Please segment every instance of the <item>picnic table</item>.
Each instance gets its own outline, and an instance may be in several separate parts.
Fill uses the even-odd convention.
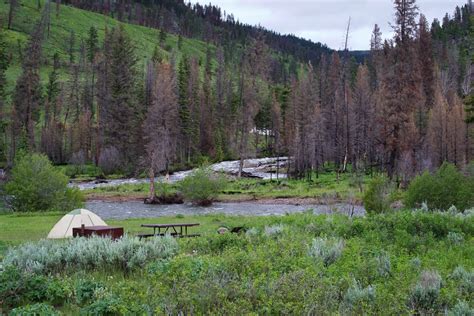
[[[158,236],[165,236],[167,233],[174,237],[178,238],[193,237],[197,237],[201,234],[188,234],[188,228],[191,227],[199,226],[199,223],[175,223],[173,224],[142,224],[141,227],[153,228],[153,234],[139,234],[138,237],[140,238],[144,238]]]
[[[90,237],[94,235],[104,237],[109,237],[115,240],[119,239],[123,236],[124,232],[123,227],[100,226],[89,226],[81,225],[81,227],[73,227],[73,237]]]

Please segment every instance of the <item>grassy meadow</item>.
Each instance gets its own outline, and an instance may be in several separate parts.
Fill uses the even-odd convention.
[[[329,203],[345,201],[361,202],[364,186],[372,177],[367,175],[357,177],[351,173],[345,173],[337,176],[335,172],[320,173],[318,178],[314,177],[311,181],[298,180],[294,179],[267,180],[253,179],[230,179],[220,191],[218,196],[218,200],[223,201],[235,201],[269,199],[302,199],[309,198],[314,199],[322,203]],[[147,197],[149,190],[149,183],[143,183],[141,184],[125,184],[118,186],[102,187],[84,191],[86,195],[89,199],[123,198],[140,199]],[[167,190],[171,192],[179,191],[179,183],[167,185]],[[87,179],[83,175],[82,179]],[[162,185],[158,183],[158,188]]]
[[[146,223],[197,222],[202,224],[195,231],[201,233],[203,237],[178,240],[177,250],[167,258],[150,260],[143,259],[143,263],[136,266],[130,265],[126,271],[119,269],[89,268],[86,263],[79,268],[71,268],[66,250],[62,255],[63,259],[50,265],[49,256],[41,255],[42,243],[36,247],[41,267],[51,267],[41,273],[11,271],[11,279],[4,274],[0,294],[4,310],[22,306],[18,311],[38,310],[68,314],[120,315],[129,314],[258,314],[364,314],[405,315],[414,313],[437,314],[469,309],[474,293],[472,282],[474,270],[474,219],[469,215],[416,211],[401,211],[387,214],[358,218],[335,215],[315,215],[306,213],[277,217],[230,217],[219,215],[109,221],[110,225],[122,225],[130,235],[143,230],[139,225]],[[19,267],[26,264],[20,252],[5,252],[7,245],[19,245],[45,237],[48,231],[61,215],[48,214],[0,215],[0,247],[4,256],[17,261]],[[243,226],[248,230],[243,234],[216,234],[219,226]],[[94,254],[93,261],[108,257],[106,248]],[[14,273],[20,273],[21,279],[26,285],[18,286]],[[15,296],[8,291],[15,287]]]

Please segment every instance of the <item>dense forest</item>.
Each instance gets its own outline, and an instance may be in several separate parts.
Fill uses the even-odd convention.
[[[294,158],[289,170],[296,177],[312,177],[330,163],[340,172],[350,169],[355,171],[382,170],[403,182],[424,170],[435,169],[447,160],[462,168],[474,157],[473,124],[474,99],[472,95],[474,27],[471,4],[456,8],[455,12],[431,23],[419,12],[415,0],[395,1],[394,39],[383,41],[379,27],[375,24],[370,43],[370,53],[363,62],[357,62],[349,51],[335,52],[321,45],[240,23],[214,6],[189,5],[179,1],[70,1],[51,3],[38,1],[36,9],[41,13],[25,46],[13,51],[21,54],[21,66],[11,93],[7,93],[7,70],[16,60],[5,38],[9,29],[15,29],[16,15],[21,6],[20,0],[10,0],[8,15],[2,22],[5,29],[0,34],[0,63],[1,161],[10,166],[19,151],[37,151],[45,153],[56,164],[98,164],[106,174],[120,171],[132,174],[145,171],[151,176],[165,171],[199,164],[206,160],[243,159],[250,157],[287,155]],[[51,15],[60,16],[67,5],[108,15],[121,21],[159,29],[152,57],[144,61],[140,58],[136,43],[123,24],[100,31],[92,25],[86,34],[71,34],[64,46],[71,48],[66,55],[44,50],[43,43],[51,32]],[[186,38],[195,38],[206,42],[203,56],[184,52],[183,43]],[[49,72],[47,82],[42,81],[40,73],[47,64]],[[167,41],[168,36],[177,36],[176,46],[171,48]],[[79,49],[74,49],[76,36],[82,38]]]

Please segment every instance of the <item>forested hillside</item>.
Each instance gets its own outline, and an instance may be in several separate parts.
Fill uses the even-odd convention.
[[[403,181],[424,170],[436,168],[445,160],[462,167],[473,158],[472,117],[472,63],[473,27],[472,8],[468,5],[456,9],[454,14],[431,24],[419,13],[414,0],[393,2],[396,8],[395,38],[384,42],[377,25],[372,35],[370,56],[361,64],[356,63],[349,52],[333,52],[322,45],[238,23],[233,16],[224,15],[214,6],[190,6],[178,1],[98,3],[79,1],[56,3],[28,0],[12,0],[0,5],[4,29],[1,34],[0,64],[2,129],[1,160],[11,164],[17,153],[24,150],[45,152],[55,164],[97,163],[105,173],[120,171],[132,174],[147,170],[150,176],[163,171],[198,164],[205,160],[242,159],[254,156],[287,155],[294,157],[290,170],[297,177],[311,176],[330,164],[338,171],[380,169]]]

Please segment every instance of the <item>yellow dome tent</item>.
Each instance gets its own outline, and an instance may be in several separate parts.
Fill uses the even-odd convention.
[[[68,238],[73,236],[73,228],[81,227],[81,225],[90,226],[107,226],[107,224],[97,215],[85,209],[76,209],[67,214],[60,219],[51,230],[48,235],[47,238],[51,239]]]

